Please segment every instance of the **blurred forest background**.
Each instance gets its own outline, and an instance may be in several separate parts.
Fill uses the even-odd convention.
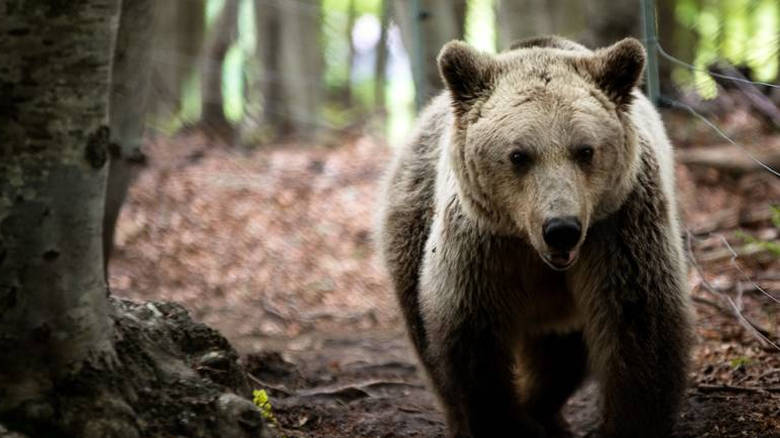
[[[443,429],[431,396],[424,391],[406,344],[394,297],[371,245],[379,182],[395,146],[404,141],[421,106],[441,89],[435,58],[442,44],[460,38],[487,52],[501,51],[520,38],[555,33],[598,48],[630,35],[642,38],[641,2],[602,0],[173,0],[138,2],[139,9],[120,24],[117,58],[135,56],[114,74],[112,132],[124,135],[113,152],[106,209],[106,249],[110,289],[116,296],[181,302],[199,319],[222,331],[244,355],[255,383],[270,392],[277,416],[288,436],[437,436]],[[780,173],[780,3],[775,0],[660,0],[656,4],[661,109],[678,155],[677,177],[691,269],[690,285],[699,317],[694,383],[679,436],[780,437]],[[588,392],[574,401],[570,411],[577,430],[584,434],[592,424]],[[123,53],[123,38],[139,29],[147,30],[148,41],[129,42]],[[116,81],[120,78],[148,77],[148,81]]]
[[[416,109],[441,88],[434,60],[439,48],[450,39],[463,39],[486,52],[505,50],[513,41],[532,36],[555,33],[597,48],[629,35],[641,37],[641,12],[639,1],[483,0],[173,0],[158,3],[153,14],[157,31],[151,46],[151,109],[148,119],[154,131],[168,134],[199,123],[217,130],[231,129],[242,147],[253,147],[290,135],[305,139],[324,133],[367,124],[396,141],[402,140]],[[668,93],[697,92],[703,100],[717,97],[717,85],[705,71],[718,61],[727,61],[755,81],[778,82],[780,4],[772,0],[662,0],[657,2],[658,36],[664,51],[699,68],[698,72],[666,60],[661,63],[662,85]]]

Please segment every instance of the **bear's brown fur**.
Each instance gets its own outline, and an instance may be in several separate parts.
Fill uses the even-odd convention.
[[[630,38],[594,52],[563,38],[545,37],[518,43],[513,50],[496,55],[483,54],[458,41],[443,47],[438,64],[447,89],[422,113],[411,141],[399,151],[388,176],[379,232],[381,247],[414,345],[445,410],[451,437],[553,436],[565,433],[560,414],[561,406],[589,372],[598,380],[603,395],[604,437],[659,438],[670,432],[685,386],[690,330],[686,276],[673,188],[672,150],[657,112],[636,88],[644,68],[645,54],[640,42]]]

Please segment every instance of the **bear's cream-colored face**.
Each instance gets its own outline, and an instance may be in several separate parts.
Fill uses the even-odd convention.
[[[642,71],[645,52],[636,40],[626,40],[613,46],[596,52],[547,48],[522,49],[495,56],[479,53],[461,43],[451,43],[443,49],[440,59],[442,74],[452,95],[456,120],[451,145],[450,154],[456,173],[460,194],[470,215],[498,231],[521,235],[526,238],[544,260],[554,269],[566,269],[573,264],[590,225],[618,208],[628,191],[628,182],[637,154],[630,125],[624,122],[632,91]],[[612,83],[602,75],[613,75]]]

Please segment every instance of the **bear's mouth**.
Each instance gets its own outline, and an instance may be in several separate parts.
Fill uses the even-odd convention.
[[[545,262],[553,269],[559,271],[563,271],[567,269],[573,265],[576,260],[578,255],[578,251],[569,251],[567,252],[556,252],[547,254],[542,257]]]

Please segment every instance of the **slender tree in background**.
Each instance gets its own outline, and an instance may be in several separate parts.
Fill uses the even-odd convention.
[[[115,359],[107,310],[106,286],[103,273],[101,233],[109,138],[108,119],[109,80],[118,0],[83,0],[76,2],[0,3],[0,115],[0,224],[0,332],[2,336],[0,359],[0,418],[14,418],[13,412],[40,404],[59,380],[84,367],[100,370],[111,366]]]
[[[443,88],[437,67],[436,58],[441,48],[445,43],[453,39],[463,39],[466,0],[419,0],[420,10],[416,11],[412,9],[413,2],[408,0],[394,0],[394,18],[401,28],[403,40],[413,64],[419,57],[419,64],[415,68],[419,73],[415,79],[416,91],[420,102],[424,102]],[[415,54],[416,49],[422,51],[419,55]]]
[[[263,119],[277,137],[294,137],[304,140],[312,140],[320,127],[318,110],[323,93],[323,63],[320,36],[321,18],[321,2],[317,0],[255,0],[256,20],[258,32],[258,57],[261,61],[261,87],[263,91]]]
[[[225,0],[221,11],[216,21],[213,25],[208,40],[203,65],[202,104],[201,122],[206,131],[228,139],[232,139],[233,129],[224,112],[224,101],[222,89],[223,85],[223,64],[228,51],[237,38],[239,2],[238,0]]]
[[[380,26],[380,36],[376,48],[376,54],[374,70],[375,79],[374,86],[374,104],[378,111],[384,113],[386,109],[385,97],[386,77],[388,50],[387,44],[388,42],[388,31],[390,16],[390,0],[383,0],[381,5]]]
[[[155,2],[155,29],[152,33],[156,36],[152,57],[152,107],[154,113],[164,118],[177,115],[181,108],[185,85],[189,79],[193,77],[201,60],[204,43],[206,26],[206,0],[167,0]]]
[[[107,266],[112,250],[116,222],[130,184],[144,162],[144,155],[141,149],[143,143],[149,97],[149,89],[152,57],[150,48],[153,32],[145,30],[154,28],[154,12],[155,8],[153,0],[123,1],[113,63],[109,121],[111,134],[110,161],[106,192],[105,211],[103,226],[103,248],[104,264]]]
[[[357,12],[356,7],[356,0],[349,0],[348,7],[346,31],[345,37],[348,44],[347,69],[347,82],[344,91],[344,101],[343,103],[345,108],[351,108],[353,104],[352,90],[353,72],[356,51],[354,42],[352,36],[356,19]]]
[[[658,0],[657,5],[657,18],[659,43],[663,49],[680,58],[691,62],[695,60],[698,41],[698,35],[692,23],[686,23],[677,13],[678,0]],[[672,73],[677,66],[664,58],[659,57],[659,76],[662,95],[671,96],[678,91],[674,88]],[[697,15],[701,8],[701,0],[685,0],[692,15]]]
[[[281,11],[274,0],[255,0],[255,14],[257,37],[256,49],[261,69],[258,80],[258,87],[262,96],[263,123],[272,129],[274,135],[279,135],[284,132],[286,123],[284,115],[286,111],[283,97],[284,93],[280,85],[281,77],[281,54],[279,48],[281,44]]]

